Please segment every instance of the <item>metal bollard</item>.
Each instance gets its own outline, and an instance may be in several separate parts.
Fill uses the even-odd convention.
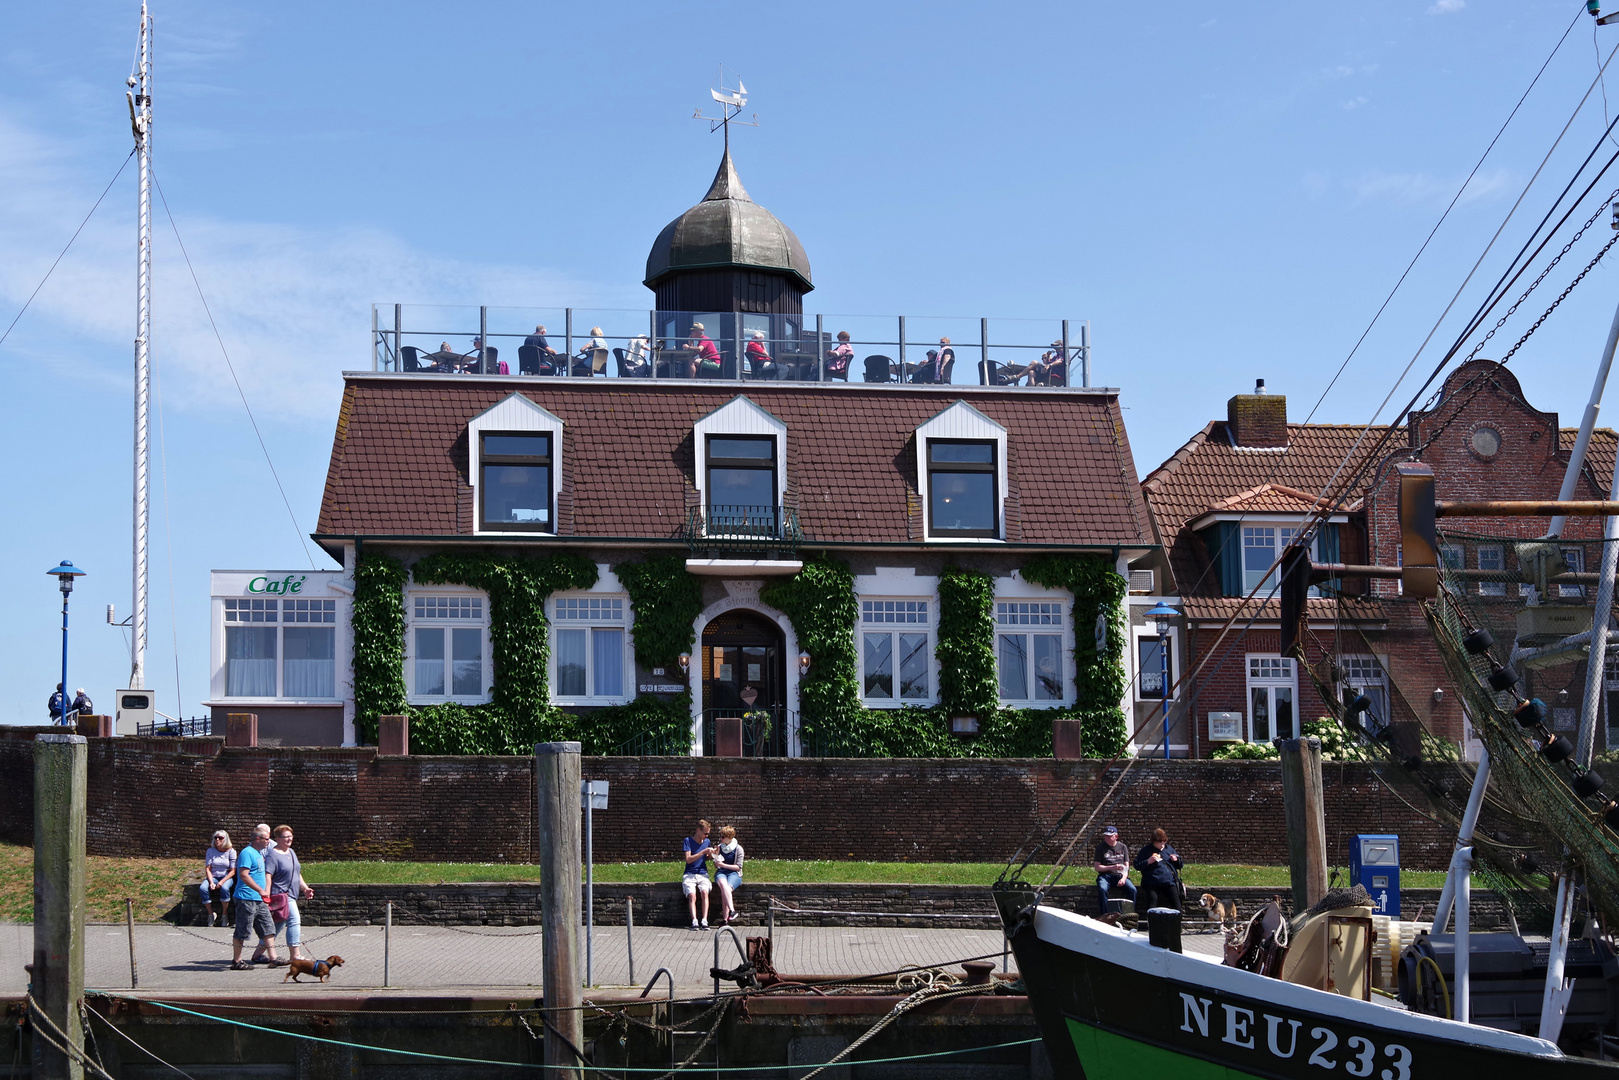
[[[627,936],[628,982],[633,985],[635,981],[633,943],[633,897],[626,897],[626,930]]]
[[[133,898],[126,898],[126,926],[128,933],[128,938],[132,988],[138,988],[138,975],[136,961],[136,953],[133,924]]]
[[[1002,974],[1008,973],[1008,962],[1009,940],[1003,930],[1003,951],[1001,969]]]
[[[391,933],[393,909],[393,903],[390,899],[386,904],[384,934],[383,980],[383,987],[387,989],[390,985],[390,965]]]
[[[768,897],[767,928],[767,938],[770,942],[773,955],[773,941],[774,933],[776,900],[773,894]]]

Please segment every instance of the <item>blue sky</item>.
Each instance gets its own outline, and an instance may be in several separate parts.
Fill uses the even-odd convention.
[[[814,266],[813,311],[883,315],[1092,320],[1098,384],[1120,387],[1139,472],[1147,472],[1262,376],[1302,419],[1581,4],[1482,0],[1214,5],[824,3],[813,5],[257,4],[157,2],[156,169],[299,523],[290,522],[158,204],[154,345],[160,380],[162,440],[155,428],[150,677],[163,711],[197,714],[207,691],[207,570],[306,568],[344,369],[367,366],[370,302],[644,308],[643,260],[658,229],[703,195],[719,155],[719,137],[692,120],[722,62],[744,78],[763,126],[734,134],[737,167],[752,196],[796,229]],[[107,603],[129,612],[134,192],[131,166],[0,351],[1,406],[0,723],[40,720],[59,660],[59,599],[45,569],[68,557],[90,572],[75,594],[72,680],[105,705],[127,675],[127,639],[103,620]],[[123,87],[135,45],[138,3],[6,4],[0,14],[0,325],[9,322],[131,147]],[[1347,424],[1370,419],[1597,72],[1591,20],[1583,17],[1316,419]],[[1617,284],[1609,259],[1513,361],[1530,401],[1577,423]],[[1603,93],[1594,93],[1524,205],[1536,217],[1605,125]],[[1619,42],[1617,27],[1597,31],[1604,54]]]

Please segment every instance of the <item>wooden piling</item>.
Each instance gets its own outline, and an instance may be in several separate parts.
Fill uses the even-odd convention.
[[[581,744],[577,742],[537,743],[535,768],[538,811],[538,842],[541,864],[542,947],[542,984],[547,1028],[544,1037],[544,1058],[547,1074],[558,1080],[576,1080],[575,1067],[584,1064],[573,1053],[583,1042],[580,971],[578,967],[577,940],[581,918]]]
[[[34,749],[34,948],[32,982],[34,999],[41,1010],[74,1047],[84,1046],[79,1005],[83,992],[84,966],[87,739],[81,735],[37,734]],[[36,1035],[32,1040],[32,1075],[37,1078],[82,1080],[83,1066]]]
[[[1279,739],[1274,742],[1280,751],[1284,808],[1287,829],[1294,911],[1304,911],[1325,897],[1328,886],[1328,873],[1324,817],[1321,753],[1319,738],[1308,737],[1297,739]]]

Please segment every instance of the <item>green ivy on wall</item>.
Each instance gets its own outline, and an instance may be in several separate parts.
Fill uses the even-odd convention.
[[[1093,626],[1099,607],[1111,628],[1108,648],[1098,657],[1093,634],[1079,632],[1077,702],[1072,707],[1013,709],[1000,707],[994,648],[994,578],[985,572],[952,566],[940,573],[937,653],[941,703],[929,708],[868,709],[861,704],[856,636],[859,609],[851,569],[842,561],[822,554],[808,559],[800,574],[765,585],[760,599],[789,616],[801,647],[813,657],[812,669],[800,683],[800,711],[806,755],[829,743],[845,754],[898,757],[1044,757],[1052,753],[1051,720],[1078,716],[1085,724],[1088,753],[1109,755],[1124,744],[1123,715],[1116,704],[1125,687],[1122,660],[1124,582],[1100,558],[1064,557],[1038,561],[1037,572],[1060,581],[1035,580],[1037,584],[1074,590],[1076,629]],[[981,727],[977,738],[967,742],[949,733],[950,716],[975,715]],[[1110,701],[1103,696],[1113,686],[1118,687]]]
[[[613,566],[614,572],[628,594],[634,615],[633,633],[637,659],[645,668],[674,666],[680,653],[693,653],[695,642],[694,624],[702,609],[700,581],[685,570],[685,555],[676,553]]]
[[[477,553],[439,552],[420,559],[409,573],[420,584],[461,585],[483,591],[488,596],[493,664],[491,701],[476,705],[452,703],[413,707],[405,703],[403,668],[405,654],[403,594],[407,574],[401,562],[387,555],[366,555],[358,565],[354,608],[356,727],[362,742],[375,742],[379,715],[410,715],[412,750],[425,754],[528,754],[536,742],[577,738],[578,719],[550,705],[547,669],[549,638],[544,602],[553,591],[591,588],[599,577],[594,563],[571,551],[534,558]]]
[[[1074,597],[1072,616],[1075,635],[1076,701],[1070,712],[1081,720],[1085,752],[1092,757],[1110,758],[1124,751],[1131,731],[1119,703],[1130,685],[1125,665],[1127,625],[1123,602],[1128,584],[1105,559],[1096,556],[1048,555],[1032,558],[1020,571],[1025,580],[1044,587],[1068,590]],[[1103,628],[1104,648],[1098,651],[1096,627],[1100,619]]]

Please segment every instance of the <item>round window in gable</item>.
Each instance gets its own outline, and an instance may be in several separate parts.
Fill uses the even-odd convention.
[[[1502,440],[1500,432],[1494,427],[1487,425],[1480,425],[1471,432],[1469,443],[1470,450],[1476,457],[1487,461],[1493,459],[1501,450]]]

